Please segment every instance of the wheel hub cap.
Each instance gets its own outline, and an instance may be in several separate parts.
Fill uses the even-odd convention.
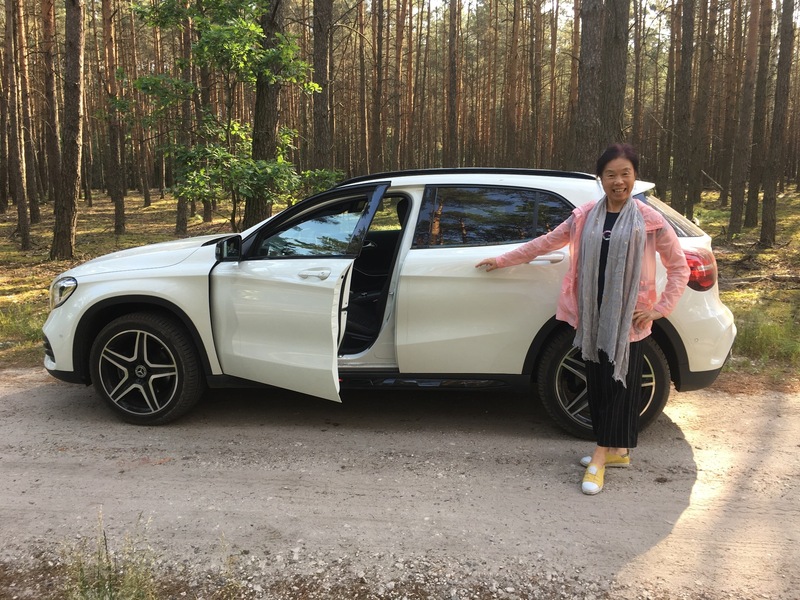
[[[156,335],[139,329],[129,329],[121,332],[108,341],[103,349],[99,358],[99,370],[102,386],[109,399],[125,411],[139,415],[154,414],[168,405],[178,391],[179,379],[177,361],[165,342]]]

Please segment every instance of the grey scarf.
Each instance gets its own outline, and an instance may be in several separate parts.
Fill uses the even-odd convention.
[[[602,304],[599,311],[597,305],[599,269],[602,235],[607,212],[605,196],[588,213],[581,237],[578,267],[578,299],[579,323],[573,345],[582,349],[582,359],[599,362],[599,350],[605,351],[614,366],[613,378],[625,384],[629,360],[629,334],[638,293],[645,238],[645,222],[632,197],[624,205],[614,226],[609,245]]]

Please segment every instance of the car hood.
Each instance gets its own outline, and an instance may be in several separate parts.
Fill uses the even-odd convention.
[[[226,236],[214,235],[206,235],[179,240],[163,242],[119,251],[98,257],[69,270],[65,275],[90,275],[103,273],[165,268],[178,264],[194,253],[197,249]]]

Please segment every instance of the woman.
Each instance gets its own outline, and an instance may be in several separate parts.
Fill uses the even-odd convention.
[[[597,162],[596,174],[602,186],[604,197],[575,209],[570,217],[554,230],[496,258],[486,258],[476,265],[489,271],[529,262],[539,256],[570,245],[570,265],[562,285],[556,316],[576,329],[574,345],[580,349],[586,365],[587,396],[597,445],[592,455],[580,460],[586,469],[582,483],[582,493],[593,495],[603,490],[605,467],[627,467],[630,463],[630,449],[637,447],[644,337],[650,334],[653,321],[669,315],[682,295],[689,277],[689,268],[675,232],[658,211],[631,197],[638,172],[638,155],[629,144],[615,144],[606,149]],[[667,270],[667,284],[659,299],[656,290],[656,251]]]

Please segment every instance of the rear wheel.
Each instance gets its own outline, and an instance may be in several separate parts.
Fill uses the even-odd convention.
[[[118,318],[107,325],[94,340],[91,353],[91,375],[95,389],[108,405],[126,421],[136,424],[163,424],[178,418],[194,406],[204,392],[205,385],[194,345],[185,329],[170,317],[148,313],[135,313]]]
[[[586,389],[585,364],[581,357],[580,350],[572,346],[575,331],[564,329],[550,340],[542,356],[537,373],[538,393],[544,408],[557,424],[571,434],[588,439],[594,439]],[[640,429],[644,428],[660,415],[668,399],[670,390],[670,374],[666,357],[654,341],[649,337],[644,340],[643,373],[641,395]]]

